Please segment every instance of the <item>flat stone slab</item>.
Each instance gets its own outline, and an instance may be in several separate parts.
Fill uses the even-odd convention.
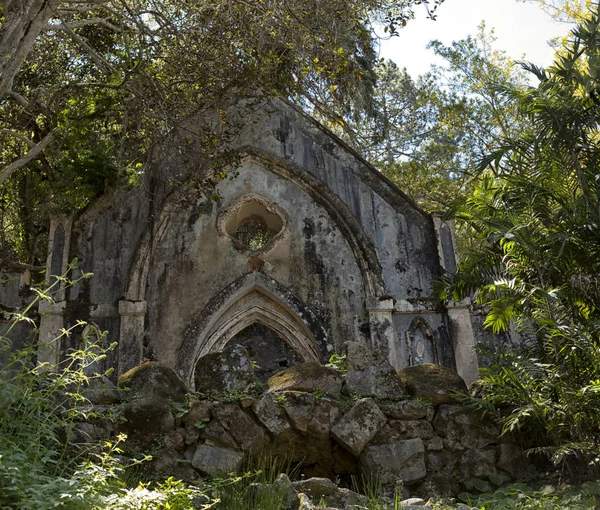
[[[331,429],[331,433],[335,440],[354,455],[358,457],[363,449],[386,423],[386,417],[372,399],[365,398],[358,401],[358,403],[339,420]]]
[[[215,446],[205,445],[200,445],[197,449],[192,460],[192,466],[198,470],[203,474],[207,476],[217,476],[239,471],[241,467],[244,456],[243,452],[239,451]]]

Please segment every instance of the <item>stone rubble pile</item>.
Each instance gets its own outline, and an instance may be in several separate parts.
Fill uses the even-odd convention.
[[[246,395],[256,392],[257,383],[242,347],[236,346],[199,364],[203,372],[211,374],[211,379],[196,373],[197,393],[189,393],[174,371],[155,363],[142,364],[119,378],[118,396],[108,400],[106,395],[115,396],[115,388],[107,386],[104,392],[94,389],[100,403],[97,408],[116,407],[124,420],[113,424],[105,420],[81,424],[77,441],[107,439],[112,434],[127,433],[129,448],[152,451],[151,467],[155,471],[186,479],[196,479],[200,476],[222,476],[264,458],[277,458],[298,466],[307,480],[290,483],[291,507],[306,510],[317,507],[314,502],[325,501],[329,508],[352,508],[360,503],[362,496],[347,489],[340,489],[331,480],[349,480],[351,476],[367,476],[390,488],[400,483],[408,493],[426,498],[436,495],[455,495],[464,489],[464,482],[474,477],[483,478],[493,474],[515,477],[524,466],[521,449],[499,437],[496,425],[481,420],[471,409],[455,403],[454,392],[467,392],[465,384],[454,371],[437,365],[419,365],[396,372],[389,363],[360,343],[346,344],[346,366],[342,371],[315,363],[305,363],[286,369],[270,378],[266,390],[252,397]],[[426,508],[424,500],[406,500],[404,508]]]

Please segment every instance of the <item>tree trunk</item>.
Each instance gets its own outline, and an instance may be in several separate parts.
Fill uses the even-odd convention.
[[[5,97],[6,93],[11,89],[13,80],[41,32],[46,26],[60,0],[4,0],[4,22],[0,29],[0,100]]]

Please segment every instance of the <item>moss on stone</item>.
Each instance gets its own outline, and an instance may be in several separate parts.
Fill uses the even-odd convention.
[[[453,393],[457,392],[466,393],[467,389],[466,385],[463,379],[452,369],[435,364],[421,364],[398,370],[398,374],[406,383],[407,388],[412,396],[416,398],[421,398],[435,405],[454,403]]]

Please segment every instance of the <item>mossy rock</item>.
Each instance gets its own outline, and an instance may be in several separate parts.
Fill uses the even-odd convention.
[[[464,381],[454,370],[435,364],[421,364],[398,370],[398,375],[406,382],[406,386],[411,396],[425,400],[436,406],[443,404],[451,404],[456,402],[453,393],[458,392],[463,393],[467,393],[467,387]]]
[[[274,375],[268,379],[268,385],[269,391],[287,391],[314,392],[318,390],[322,391],[329,395],[336,397],[340,395],[342,384],[342,378],[336,370],[319,364],[315,362],[307,362],[286,369]]]
[[[235,344],[221,351],[212,352],[200,358],[196,364],[194,377],[195,383],[195,390],[200,392],[213,391],[221,393],[237,391],[242,392],[251,392],[260,383],[247,349],[240,345]]]
[[[141,393],[148,393],[153,394],[156,398],[169,399],[177,401],[184,401],[187,390],[185,384],[173,370],[158,363],[154,362],[148,362],[135,367],[119,377],[118,382],[118,388],[123,391],[125,398],[131,398]]]

